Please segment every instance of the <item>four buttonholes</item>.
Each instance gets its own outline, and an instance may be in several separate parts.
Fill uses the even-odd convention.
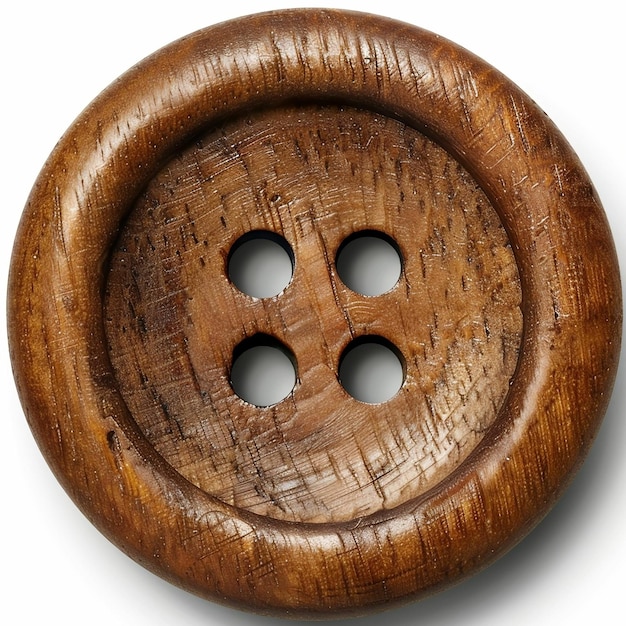
[[[239,343],[234,351],[230,377],[233,390],[243,400],[259,407],[271,406],[285,399],[295,387],[297,375],[297,361],[295,355],[282,343],[270,335],[259,333]],[[293,277],[295,256],[291,247],[284,237],[269,231],[252,231],[239,238],[232,247],[228,260],[228,274],[231,281],[241,292],[256,298],[268,298],[278,296],[287,288]],[[339,361],[339,379],[346,392],[359,401],[375,404],[389,400],[398,392],[404,381],[404,360],[398,348],[383,337],[366,335],[354,339],[343,352]],[[364,230],[353,234],[344,240],[337,252],[335,263],[339,277],[348,288],[364,296],[379,296],[389,291],[397,284],[402,272],[402,259],[398,246],[392,238],[378,231]]]

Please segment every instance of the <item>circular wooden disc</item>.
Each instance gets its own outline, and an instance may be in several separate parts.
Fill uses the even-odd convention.
[[[35,185],[18,232],[10,276],[9,336],[16,381],[32,431],[58,479],[89,518],[131,557],[175,584],[211,599],[267,613],[314,616],[360,613],[421,597],[477,571],[515,543],[548,511],[582,460],[604,415],[617,367],[622,310],[617,260],[605,216],[587,175],[560,133],[525,94],[483,61],[435,35],[382,18],[338,11],[306,10],[259,15],[212,27],[172,44],[128,72],[91,104],[58,144]],[[298,376],[291,394],[270,406],[257,406],[238,397],[231,383],[232,363],[245,344],[269,338],[289,352]],[[241,292],[229,274],[229,257],[237,241],[259,231],[282,237],[293,258],[293,278],[279,294],[260,299]],[[402,363],[403,381],[398,393],[384,403],[355,400],[343,387],[338,367],[348,346],[371,338],[393,348]],[[376,297],[348,289],[337,270],[337,255],[346,240],[360,231],[385,237],[400,254],[402,271],[396,286]]]

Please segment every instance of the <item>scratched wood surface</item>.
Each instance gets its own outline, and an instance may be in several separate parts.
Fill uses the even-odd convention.
[[[56,476],[87,517],[125,552],[166,579],[206,598],[265,613],[309,617],[338,616],[376,610],[433,593],[486,565],[523,537],[554,503],[585,456],[606,409],[617,365],[622,315],[619,273],[610,231],[592,185],[569,145],[538,107],[495,69],[445,40],[408,25],[360,14],[311,10],[259,15],[203,30],[169,46],[130,71],[91,104],[59,143],[34,186],[16,238],[9,284],[9,340],[17,386],[32,432]],[[235,345],[259,332],[275,336],[292,350],[298,364],[298,382],[287,400],[267,408],[246,405],[234,393],[228,379]],[[256,228],[280,232],[294,249],[295,271],[290,287],[276,297],[256,301],[240,293],[227,278],[226,259],[236,238]],[[361,404],[344,392],[337,378],[338,359],[352,337],[380,334],[397,346],[406,367],[405,382],[397,395],[382,405]],[[379,297],[359,297],[340,282],[333,261],[344,238],[361,229],[374,229],[393,237],[403,258],[403,272],[396,287]]]
[[[258,113],[210,132],[156,175],[129,217],[111,260],[106,313],[112,360],[120,388],[137,423],[162,456],[192,482],[225,502],[265,515],[297,521],[347,521],[413,499],[435,485],[465,459],[497,417],[515,368],[522,330],[520,285],[515,261],[506,233],[485,195],[462,167],[437,145],[399,122],[368,112],[324,107],[319,109],[299,108]],[[265,410],[243,401],[230,389],[229,374],[236,345],[262,332],[288,345],[296,358],[299,382],[291,397]],[[233,244],[244,234],[259,230],[279,233],[292,245],[296,269],[289,288],[274,298],[253,300],[230,282],[225,261]],[[384,404],[366,404],[347,395],[338,380],[339,357],[351,339],[370,335],[384,336],[398,348],[406,363],[406,380],[399,394]],[[361,296],[343,285],[333,263],[341,243],[352,234],[370,228],[395,239],[404,260],[403,276],[394,289],[378,297]]]

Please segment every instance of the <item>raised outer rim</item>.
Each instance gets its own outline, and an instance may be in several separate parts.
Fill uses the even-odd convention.
[[[264,612],[298,615],[357,613],[427,594],[479,569],[519,540],[550,508],[585,455],[605,412],[617,367],[622,305],[616,254],[605,216],[582,166],[557,129],[526,95],[489,65],[451,43],[415,27],[382,18],[337,11],[307,10],[262,14],[218,25],[175,42],[130,70],[97,98],[68,130],[42,170],[24,212],[14,248],[9,284],[9,340],[16,382],[30,426],[57,478],[89,519],[122,550],[168,580],[208,598]],[[349,523],[321,525],[290,524],[256,516],[225,505],[188,483],[157,455],[135,426],[116,388],[106,348],[101,307],[107,254],[131,202],[169,156],[202,128],[245,109],[270,106],[294,99],[331,101],[369,107],[414,125],[444,146],[469,169],[496,207],[513,243],[522,281],[525,334],[520,363],[498,423],[459,472],[426,496],[370,518]],[[187,541],[170,545],[162,540],[173,527]],[[261,561],[272,575],[261,578],[251,573]],[[57,340],[70,327],[70,340]],[[315,586],[305,574],[316,571]]]

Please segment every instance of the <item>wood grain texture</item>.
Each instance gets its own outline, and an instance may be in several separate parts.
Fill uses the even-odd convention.
[[[118,385],[136,422],[157,451],[188,480],[226,503],[275,518],[319,522],[348,521],[409,501],[433,487],[468,456],[497,416],[515,369],[522,330],[519,278],[507,236],[487,198],[456,161],[434,143],[401,123],[367,112],[324,107],[319,109],[299,108],[258,113],[212,131],[156,174],[127,220],[111,260],[105,318]],[[297,360],[299,384],[289,399],[265,410],[238,399],[228,382],[236,346],[262,332],[288,345]],[[226,260],[234,243],[244,234],[260,230],[280,233],[292,246],[296,268],[290,287],[272,299],[250,299],[229,281]],[[379,335],[391,341],[405,358],[407,373],[400,395],[382,404],[366,404],[349,397],[338,381],[339,358],[351,339]],[[369,229],[386,233],[397,243],[404,260],[403,277],[394,290],[379,297],[360,296],[343,285],[333,263],[341,243],[353,233]]]
[[[207,598],[262,612],[309,617],[361,613],[423,596],[473,573],[518,541],[547,512],[582,461],[604,413],[616,372],[622,317],[619,271],[609,228],[591,182],[567,143],[537,106],[496,70],[453,44],[415,27],[370,16],[318,10],[266,14],[216,26],[178,41],[133,68],[89,106],[59,143],[34,186],[16,238],[9,284],[9,336],[16,381],[29,424],[51,468],[84,513],[125,552],[161,576]],[[244,405],[229,388],[228,371],[236,343],[260,331],[280,337],[298,358],[299,381],[288,401],[266,409]],[[275,299],[252,302],[228,282],[224,263],[234,240],[256,227],[281,232],[295,249],[296,269],[291,286]],[[359,404],[344,393],[336,378],[338,357],[352,336],[382,334],[398,346],[406,361],[406,380],[399,394],[383,406]],[[358,297],[341,284],[334,270],[334,253],[345,237],[364,227],[383,231],[395,238],[404,259],[403,277],[391,292],[377,298]]]

